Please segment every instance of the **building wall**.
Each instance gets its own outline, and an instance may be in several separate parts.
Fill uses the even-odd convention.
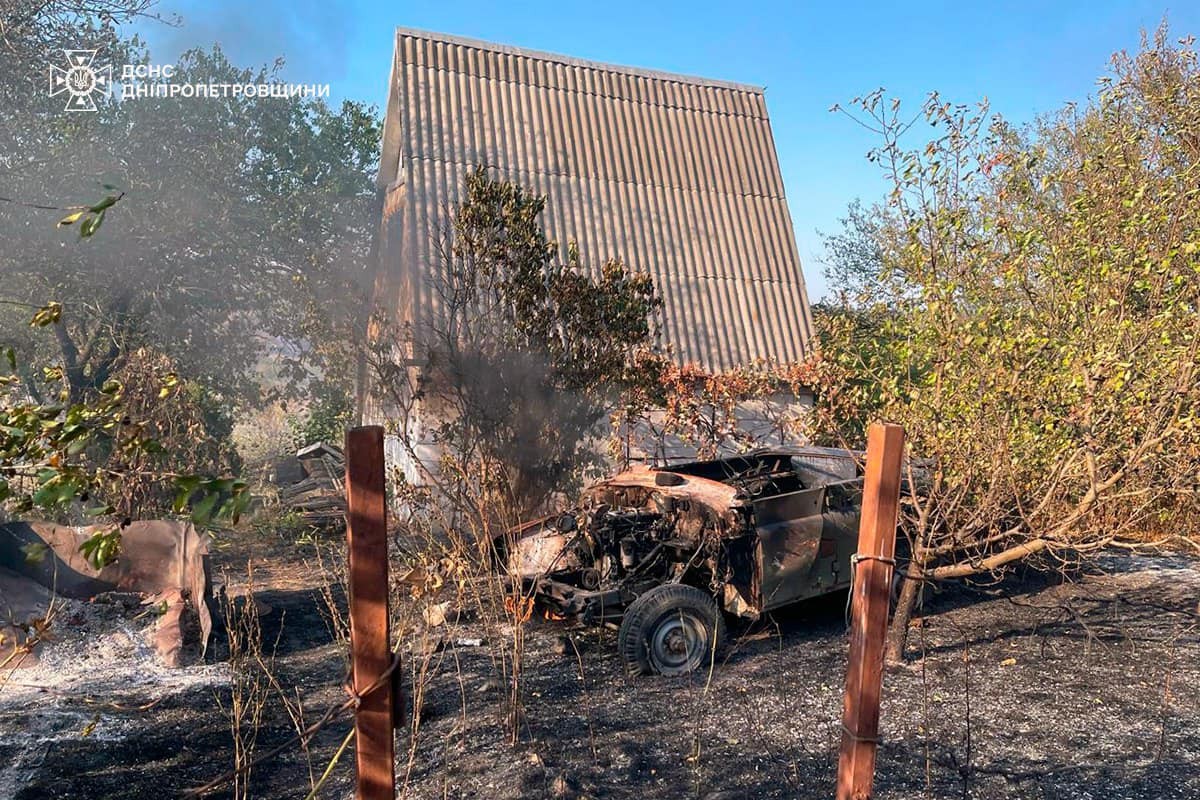
[[[696,445],[664,432],[665,412],[651,412],[648,421],[617,432],[606,421],[599,423],[592,444],[595,452],[603,456],[608,466],[606,472],[614,472],[636,463],[662,467],[695,460],[702,454]],[[810,394],[798,396],[778,395],[761,400],[742,403],[735,410],[737,435],[709,456],[728,456],[747,449],[746,442],[756,447],[774,445],[805,445],[806,441],[794,435],[797,421],[810,412],[814,400]],[[426,485],[430,476],[437,476],[442,450],[434,436],[439,417],[418,403],[406,429],[398,426],[399,418],[394,416],[385,442],[388,464],[415,485]],[[618,456],[614,459],[609,455],[609,444],[614,435],[620,443]],[[410,447],[404,445],[401,437],[407,437]]]
[[[808,356],[812,318],[762,88],[595,62],[403,28],[397,32],[378,185],[386,192],[376,299],[402,324],[412,324],[416,336],[442,312],[428,275],[439,266],[436,252],[467,171],[483,165],[547,198],[543,227],[565,256],[568,242],[576,242],[583,263],[596,271],[611,257],[651,274],[663,299],[663,341],[679,363],[695,363],[715,373],[756,361],[792,363]],[[364,404],[364,417],[393,425],[392,436],[408,436],[424,462],[436,464],[435,413],[422,408],[407,430],[397,430],[395,415],[376,400]],[[686,444],[657,436],[651,426],[629,434],[629,450],[640,458],[670,461],[695,457]],[[389,449],[397,465],[412,477],[420,471],[395,441]],[[770,426],[747,407],[742,424],[769,439]]]

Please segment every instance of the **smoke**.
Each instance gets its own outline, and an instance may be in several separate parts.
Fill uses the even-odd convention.
[[[126,38],[136,33],[151,49],[151,64],[175,63],[180,83],[236,83],[243,71],[291,54],[295,63],[281,81],[309,84],[332,83],[343,72],[348,29],[340,15],[311,0],[285,7],[268,0],[249,8],[231,3],[206,5],[190,0],[116,0],[126,12],[103,25],[85,16],[89,3],[21,0],[22,27],[0,0],[6,39],[0,47],[0,239],[0,353],[12,345],[25,363],[48,363],[69,357],[57,351],[65,345],[93,385],[102,385],[128,352],[148,342],[175,359],[182,375],[203,380],[226,398],[254,401],[260,383],[299,382],[319,356],[288,360],[271,351],[271,377],[257,380],[264,342],[296,345],[350,339],[340,330],[348,307],[363,294],[372,231],[378,223],[371,156],[379,142],[372,112],[334,108],[326,117],[295,114],[299,100],[271,98],[148,97],[126,100],[98,96],[96,112],[66,112],[63,97],[47,93],[46,72],[59,45],[96,47],[114,68],[132,61]],[[75,227],[54,227],[74,208],[120,194],[96,235],[82,242]],[[64,324],[48,332],[29,328],[29,314],[50,300],[64,305]],[[207,51],[219,42],[231,64]],[[77,341],[60,344],[53,334],[66,331]],[[176,56],[195,47],[199,54],[184,61]],[[173,26],[146,16],[147,12],[179,23]]]
[[[285,62],[283,77],[298,83],[334,83],[345,77],[353,14],[340,4],[308,0],[285,2],[270,0],[252,3],[228,2],[204,2],[200,0],[167,0],[156,7],[157,13],[166,20],[176,18],[177,26],[149,19],[136,25],[136,32],[149,43],[153,63],[172,63],[182,52],[195,47],[207,48],[217,43],[232,62],[245,66],[269,64],[282,57]]]

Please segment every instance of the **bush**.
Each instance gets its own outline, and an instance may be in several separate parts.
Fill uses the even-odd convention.
[[[172,361],[163,354],[144,348],[130,352],[112,376],[123,388],[126,433],[118,432],[112,441],[89,452],[89,457],[105,474],[97,491],[120,517],[147,518],[171,513],[176,491],[172,476],[195,474],[237,474],[240,470],[240,460],[231,443],[232,418],[221,399],[198,382],[185,379],[176,372]],[[132,449],[120,446],[122,439],[135,436],[154,443],[152,447]]]
[[[993,572],[1032,556],[1062,561],[1163,525],[1163,515],[1195,503],[1200,461],[1200,163],[1200,73],[1191,40],[1169,45],[1165,28],[1134,57],[1118,54],[1097,98],[1083,106],[1071,106],[1020,130],[978,108],[950,105],[935,95],[925,104],[926,121],[943,135],[916,151],[900,147],[910,123],[878,92],[858,100],[858,113],[882,136],[872,156],[895,186],[890,198],[870,219],[852,213],[848,230],[831,243],[849,294],[822,314],[821,435],[857,444],[868,419],[881,418],[905,425],[912,454],[928,466],[913,479],[905,521],[918,569],[937,579]]]
[[[352,422],[354,408],[351,396],[343,385],[328,381],[316,381],[309,389],[307,407],[300,417],[288,421],[294,450],[318,442],[326,442],[341,448],[346,430]]]

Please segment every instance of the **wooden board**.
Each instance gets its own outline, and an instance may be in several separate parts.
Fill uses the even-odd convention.
[[[871,797],[877,746],[884,645],[887,630],[904,439],[903,427],[893,425],[873,424],[869,431],[859,539],[852,592],[851,633],[843,715],[843,734],[840,751],[837,790],[837,800],[867,800]]]
[[[347,532],[349,559],[349,603],[353,688],[359,694],[374,685],[390,666],[388,594],[388,565],[384,473],[383,429],[377,425],[351,429],[346,436],[346,462]],[[356,716],[357,800],[394,800],[394,749],[392,680],[384,680],[380,686],[362,698]]]

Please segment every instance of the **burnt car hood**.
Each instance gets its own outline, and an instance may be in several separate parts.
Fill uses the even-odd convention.
[[[684,474],[672,470],[637,466],[590,487],[584,493],[585,497],[591,498],[607,489],[618,487],[647,489],[669,497],[687,500],[701,504],[718,515],[726,515],[730,509],[742,505],[743,500],[739,496],[737,488],[716,480]]]
[[[561,514],[551,514],[514,527],[494,542],[499,552],[504,553],[508,573],[520,579],[535,579],[555,570],[574,569],[584,566],[575,562],[565,550],[575,536],[573,529],[564,531],[558,523],[564,516],[580,516],[583,512],[583,507],[597,502],[597,498],[614,489],[640,489],[666,497],[689,502],[705,508],[715,517],[732,524],[734,510],[745,505],[746,499],[740,496],[737,488],[716,480],[674,472],[670,469],[653,468],[639,465],[593,485],[582,491],[582,505]]]

